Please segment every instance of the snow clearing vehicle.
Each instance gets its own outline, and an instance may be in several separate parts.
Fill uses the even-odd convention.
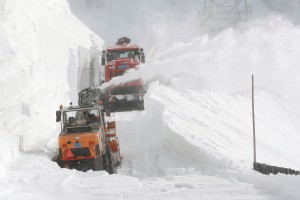
[[[116,136],[116,126],[115,121],[109,120],[105,123],[105,119],[101,105],[94,105],[86,104],[88,105],[73,106],[71,105],[67,107],[60,106],[60,110],[56,111],[56,122],[61,122],[61,132],[58,141],[59,147],[58,154],[52,159],[57,162],[60,167],[64,168],[75,169],[81,171],[93,170],[94,171],[105,170],[110,174],[115,173],[118,166],[121,162],[120,150],[118,138]]]
[[[105,82],[109,82],[112,78],[123,75],[128,70],[132,69],[136,69],[138,65],[145,62],[145,56],[142,48],[137,45],[130,45],[130,38],[125,37],[118,39],[118,40],[115,46],[109,47],[106,50],[102,51],[101,63],[105,68]],[[139,110],[144,110],[144,100],[143,98],[146,91],[142,79],[137,79],[123,84],[110,86],[105,91],[105,101],[104,99],[106,113],[121,111],[128,111],[136,109]]]

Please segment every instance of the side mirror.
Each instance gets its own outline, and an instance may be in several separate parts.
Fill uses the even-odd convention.
[[[103,65],[103,67],[106,63],[106,53],[103,49],[101,59],[101,65]]]
[[[56,122],[60,122],[61,120],[61,111],[59,110],[57,111],[56,112]]]

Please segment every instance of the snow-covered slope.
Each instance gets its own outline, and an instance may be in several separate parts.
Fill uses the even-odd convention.
[[[126,134],[120,141],[131,149],[134,138],[129,128],[139,124],[137,140],[132,151],[127,151],[130,162],[126,167],[130,167],[134,161],[135,173],[139,175],[150,174],[167,174],[175,168],[179,168],[185,171],[189,169],[204,171],[209,174],[228,169],[249,173],[253,163],[251,111],[251,74],[255,74],[256,83],[257,155],[258,161],[280,166],[292,167],[296,169],[300,169],[298,142],[300,138],[299,132],[300,128],[298,123],[300,111],[298,105],[300,96],[294,92],[298,90],[299,84],[297,63],[299,63],[299,42],[300,30],[288,21],[279,17],[272,16],[262,20],[258,20],[237,29],[228,29],[214,37],[205,35],[189,43],[178,43],[156,59],[150,61],[141,67],[139,71],[115,79],[110,83],[119,83],[125,80],[141,77],[149,81],[160,80],[151,84],[146,97],[146,109],[144,118],[139,118],[138,122],[126,122],[125,129]],[[272,184],[274,192],[281,187],[281,181],[268,179],[265,184]],[[293,194],[295,198],[299,195],[295,189],[293,193],[289,190],[284,189],[279,191],[283,194]],[[152,141],[147,149],[144,144],[138,144],[142,141]],[[284,184],[293,185],[296,178],[292,181]],[[121,116],[121,120],[127,116]]]
[[[140,76],[151,83],[145,98],[145,111],[116,114],[118,134],[124,159],[118,174],[110,176],[104,172],[90,172],[84,173],[73,170],[61,169],[50,160],[56,145],[59,128],[55,124],[54,113],[59,104],[75,100],[77,91],[89,82],[81,74],[87,75],[90,60],[90,47],[94,45],[102,45],[102,41],[74,17],[66,1],[11,0],[0,2],[1,19],[0,26],[0,82],[0,161],[0,199],[216,199],[299,199],[298,177],[281,175],[273,176],[264,176],[252,171],[251,101],[250,94],[251,74],[255,74],[256,86],[257,133],[258,161],[288,167],[300,169],[298,141],[300,140],[298,120],[300,116],[298,88],[299,84],[299,39],[300,33],[299,28],[284,18],[272,16],[255,20],[236,29],[230,28],[215,36],[206,35],[200,36],[201,27],[192,28],[197,22],[198,5],[193,1],[188,4],[171,1],[155,1],[146,3],[142,1],[132,1],[129,8],[140,12],[141,20],[133,23],[131,28],[125,29],[129,36],[137,36],[142,23],[147,24],[151,31],[136,37],[136,41],[145,41],[145,46],[150,48],[152,43],[160,49],[168,49],[140,67],[139,72],[133,72],[112,81],[116,83]],[[103,6],[103,13],[99,12],[101,19],[112,19],[122,27],[135,19],[135,15],[123,16],[124,2],[117,7],[109,1],[88,1],[95,9]],[[102,38],[112,42],[121,34],[112,29]],[[84,2],[73,1],[72,8],[86,10]],[[19,136],[23,136],[24,152],[19,149]],[[263,15],[269,7],[262,7],[260,11]],[[158,9],[146,9],[152,4]],[[95,21],[91,21],[90,27],[96,27]],[[189,24],[183,16],[188,16]],[[177,28],[179,21],[182,26]],[[173,32],[172,37],[167,37]]]
[[[186,44],[178,43],[156,59],[147,63],[138,71],[116,79],[111,82],[118,83],[129,78],[133,79],[140,76],[149,81],[159,80],[162,86],[156,86],[154,97],[150,96],[161,103],[165,109],[163,113],[168,116],[166,120],[172,130],[177,128],[179,134],[199,140],[201,146],[208,148],[209,155],[217,156],[213,153],[216,149],[221,154],[226,154],[230,159],[235,157],[239,160],[251,160],[251,137],[252,132],[251,121],[251,74],[255,74],[256,84],[258,147],[263,155],[259,154],[259,160],[266,162],[275,162],[280,165],[288,164],[300,169],[300,164],[295,158],[299,156],[297,144],[300,136],[297,132],[300,128],[297,122],[300,112],[298,105],[300,96],[294,93],[298,90],[298,68],[300,47],[298,47],[300,31],[289,22],[277,17],[271,17],[261,21],[257,21],[236,30],[229,29],[212,38],[206,35]],[[277,151],[279,143],[283,151],[273,154],[272,152]],[[151,105],[146,104],[147,111],[151,109]],[[179,123],[180,119],[185,120],[185,123]],[[234,156],[234,152],[239,153]]]

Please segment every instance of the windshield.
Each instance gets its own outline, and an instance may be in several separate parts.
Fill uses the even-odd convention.
[[[107,60],[108,62],[114,60],[116,60],[118,58],[131,58],[137,60],[138,60],[138,56],[139,52],[134,50],[116,50],[112,51],[109,51],[107,54]]]
[[[97,108],[92,108],[90,109],[84,109],[67,111],[63,113],[63,123],[64,131],[69,133],[84,132],[95,131],[99,130],[100,126],[100,110]]]

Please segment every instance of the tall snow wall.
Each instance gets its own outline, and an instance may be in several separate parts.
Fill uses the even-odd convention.
[[[72,101],[76,101],[78,90],[90,85],[87,79],[89,73],[84,72],[90,67],[90,58],[95,51],[96,45],[102,45],[102,40],[96,36],[78,20],[74,17],[69,8],[68,2],[59,0],[44,1],[34,0],[24,1],[20,0],[0,1],[0,8],[1,12],[0,19],[0,67],[1,71],[0,78],[0,158],[1,162],[0,169],[0,178],[5,175],[8,165],[14,160],[18,158],[19,146],[19,138],[23,135],[23,147],[25,150],[42,151],[47,152],[56,144],[57,136],[59,129],[55,123],[55,112],[60,104],[66,104]]]

